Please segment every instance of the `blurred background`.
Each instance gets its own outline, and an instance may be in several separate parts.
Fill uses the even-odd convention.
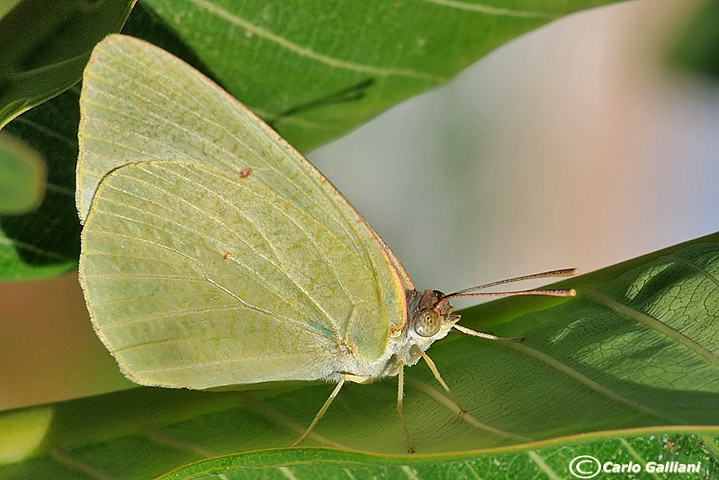
[[[680,68],[670,58],[705,2],[701,0],[638,0],[572,15],[524,36],[490,54],[447,85],[403,103],[346,136],[309,153],[310,160],[343,192],[395,251],[418,287],[450,291],[506,277],[565,267],[578,267],[584,273],[719,230],[719,81]],[[0,410],[94,394],[130,386],[92,331],[76,276],[74,272],[54,280],[0,285]]]

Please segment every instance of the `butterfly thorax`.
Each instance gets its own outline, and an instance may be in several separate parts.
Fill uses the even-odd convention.
[[[342,355],[341,363],[344,367],[344,373],[375,379],[398,374],[400,366],[411,366],[417,363],[421,357],[421,352],[425,351],[436,341],[446,336],[461,316],[452,314],[452,306],[446,301],[442,302],[444,293],[434,290],[425,290],[422,294],[413,290],[407,293],[407,319],[400,327],[390,333],[386,349],[383,355],[378,358],[369,360],[360,358],[350,352]]]

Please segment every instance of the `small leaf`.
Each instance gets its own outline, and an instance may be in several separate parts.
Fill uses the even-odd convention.
[[[0,133],[0,214],[20,214],[34,209],[41,203],[45,188],[46,167],[42,159],[35,151],[8,135]]]
[[[670,52],[671,60],[679,66],[691,72],[702,75],[711,80],[715,81],[719,80],[719,40],[719,2],[711,0],[705,2],[682,32],[677,43]]]
[[[17,462],[32,455],[33,451],[38,448],[46,434],[52,417],[51,409],[44,407],[30,408],[3,415],[0,419],[0,431],[4,432],[0,439],[0,465]]]
[[[20,113],[58,94],[78,82],[93,46],[108,33],[118,31],[127,17],[135,0],[66,1],[44,0],[22,0],[0,19],[0,124],[0,128]]]
[[[565,478],[569,461],[578,454],[643,462],[675,459],[662,433],[695,461],[701,460],[709,478],[717,474],[719,382],[719,234],[714,234],[560,283],[577,289],[580,295],[571,299],[514,297],[481,305],[463,312],[462,324],[481,330],[491,329],[500,336],[525,336],[525,342],[485,341],[457,334],[437,342],[428,352],[467,413],[460,415],[424,364],[406,370],[405,413],[418,452],[395,463],[396,455],[405,453],[405,441],[395,409],[397,386],[395,377],[369,385],[349,385],[343,389],[303,448],[318,445],[338,449],[317,460],[322,468],[346,467],[353,462],[363,471],[365,458],[347,456],[347,450],[371,452],[371,467],[420,469],[431,463],[438,471],[452,472],[468,462],[484,473],[497,466],[497,478]],[[207,392],[143,387],[105,395],[49,405],[53,425],[33,453],[0,468],[0,478],[74,478],[80,471],[118,478],[145,478],[160,475],[193,462],[223,455],[285,447],[297,439],[332,390],[331,384],[300,387],[289,385],[257,391]],[[242,468],[269,458],[264,468],[290,467],[313,459],[311,449],[286,449],[280,458],[267,453],[213,460],[197,468]],[[19,410],[1,415],[18,415]]]
[[[93,46],[107,34],[120,29],[132,7],[134,0],[113,1],[109,0],[58,2],[50,0],[22,0],[6,11],[0,23],[0,128],[23,112],[62,92],[78,82]],[[0,281],[40,278],[62,274],[76,266],[79,249],[79,225],[74,210],[74,172],[77,149],[78,91],[61,95],[10,123],[4,130],[15,134],[40,153],[48,161],[49,175],[46,196],[37,211],[24,215],[17,215],[18,211],[0,217]]]
[[[3,130],[22,138],[47,161],[49,169],[45,196],[38,210],[22,215],[0,215],[0,280],[14,280],[40,278],[62,274],[76,267],[79,250],[80,226],[74,204],[74,172],[77,148],[76,125],[65,123],[61,120],[67,116],[79,115],[78,108],[79,88],[73,88],[56,97],[52,102],[47,102],[25,113],[13,121]]]

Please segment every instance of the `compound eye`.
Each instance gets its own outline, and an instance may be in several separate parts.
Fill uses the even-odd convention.
[[[423,337],[430,337],[435,335],[440,330],[441,322],[438,313],[431,309],[424,309],[415,316],[414,323],[414,329],[417,334]]]

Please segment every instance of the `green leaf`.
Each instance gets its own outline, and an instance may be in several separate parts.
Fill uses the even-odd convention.
[[[168,480],[211,478],[237,479],[274,478],[381,478],[385,479],[440,478],[465,479],[490,478],[572,478],[573,458],[592,456],[579,472],[593,473],[603,466],[609,470],[625,465],[634,472],[641,472],[634,478],[658,478],[653,473],[680,468],[675,464],[682,463],[707,479],[719,474],[718,456],[715,449],[719,444],[718,429],[701,429],[695,433],[675,431],[645,430],[618,432],[615,438],[606,438],[602,435],[584,436],[578,444],[578,438],[566,437],[558,441],[537,443],[519,448],[487,450],[444,457],[430,456],[399,457],[371,455],[327,449],[269,450],[216,458],[195,463],[160,478]]]
[[[215,80],[256,111],[296,147],[303,151],[348,131],[396,103],[446,81],[491,50],[532,29],[577,10],[610,3],[617,0],[585,0],[570,2],[555,0],[504,2],[501,8],[488,8],[479,3],[451,0],[393,1],[379,0],[316,2],[278,0],[261,2],[224,2],[219,0],[169,1],[148,0],[136,6],[122,32],[149,40],[179,56]],[[33,218],[0,219],[0,280],[37,278],[61,274],[76,265],[79,248],[79,223],[68,214],[75,208],[71,196],[54,196],[47,199]],[[53,152],[55,160],[48,158],[51,182],[59,187],[72,189],[77,151],[69,146],[74,143],[79,116],[77,108],[68,106],[72,93],[49,101],[10,123],[7,128],[41,152]],[[47,238],[58,238],[58,243],[47,242]],[[41,128],[27,128],[28,121]]]
[[[37,153],[13,137],[0,133],[0,214],[15,214],[24,213],[37,207],[42,200],[45,188],[46,171],[44,162]]]
[[[682,32],[671,53],[671,60],[679,66],[694,73],[700,74],[715,81],[719,79],[719,39],[719,2],[708,0],[702,6]]]
[[[45,159],[49,167],[45,196],[38,210],[22,215],[10,215],[0,216],[0,280],[15,280],[39,278],[59,275],[76,267],[79,250],[79,235],[81,230],[74,203],[74,173],[77,150],[76,125],[63,122],[66,117],[79,116],[79,88],[75,87],[65,92],[54,99],[39,106],[18,117],[3,130],[22,138]]]
[[[0,19],[0,111],[0,127],[24,111],[54,96],[58,96],[17,118],[3,129],[21,138],[48,161],[49,174],[46,197],[38,209],[26,215],[19,215],[19,210],[0,216],[0,280],[14,280],[40,278],[62,274],[76,266],[79,249],[79,226],[74,207],[74,172],[77,155],[78,90],[57,95],[78,82],[91,50],[107,33],[119,30],[130,12],[135,0],[78,2],[58,2],[51,0],[24,0],[19,2]]]
[[[85,1],[25,0],[18,3],[0,19],[0,109],[0,128],[20,113],[58,94],[78,82],[93,46],[109,33],[119,31],[136,0],[115,0]]]
[[[4,17],[5,15],[19,4],[22,0],[6,0],[6,1],[0,4],[0,18]]]
[[[461,415],[423,364],[406,370],[405,413],[418,453],[400,460],[408,469],[451,472],[469,462],[482,478],[528,478],[532,471],[540,478],[566,478],[566,466],[575,454],[593,454],[609,459],[658,460],[657,453],[670,443],[654,441],[663,431],[693,459],[702,460],[709,478],[717,474],[719,382],[719,234],[714,234],[557,284],[576,288],[579,296],[569,299],[512,297],[466,310],[460,323],[476,329],[491,329],[500,336],[524,336],[525,342],[485,341],[457,334],[436,343],[428,352],[467,413]],[[22,437],[26,449],[7,447],[21,443],[8,439],[0,447],[0,477],[23,478],[74,478],[87,471],[96,477],[145,478],[163,474],[197,460],[290,445],[310,422],[333,387],[325,384],[301,387],[288,385],[256,391],[214,392],[141,388],[41,407],[7,412],[0,417],[4,430]],[[329,462],[324,468],[356,466],[360,476],[368,457],[348,457],[347,450],[372,452],[372,462],[394,474],[398,465],[391,455],[404,454],[405,442],[395,408],[397,384],[393,378],[368,385],[345,386],[305,446],[320,445],[346,451],[318,453],[301,449],[210,461],[209,467],[235,467],[264,461],[271,469],[279,465],[292,468],[306,461]],[[498,461],[501,468],[493,476],[488,473]],[[584,440],[594,441],[584,450]]]
[[[232,2],[220,0],[144,0],[152,9],[201,60],[203,65],[222,86],[265,120],[301,152],[348,131],[396,103],[447,81],[469,65],[500,45],[545,23],[578,10],[612,2],[596,0],[575,2],[517,0],[501,2],[499,7],[486,6],[486,2],[446,0],[405,1],[367,0],[360,2],[344,0],[319,1],[291,0],[268,2]]]

